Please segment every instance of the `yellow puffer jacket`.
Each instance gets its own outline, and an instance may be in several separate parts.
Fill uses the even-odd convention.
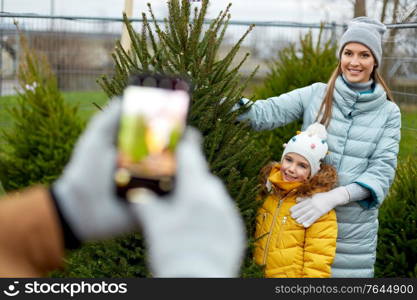
[[[309,228],[305,228],[294,220],[290,214],[290,208],[296,204],[296,199],[299,195],[298,191],[303,183],[296,183],[284,182],[279,171],[279,163],[272,170],[268,178],[277,192],[268,196],[259,210],[256,222],[255,245],[254,257],[257,264],[265,265],[265,277],[331,277],[331,265],[335,257],[337,230],[336,212],[332,210],[320,218]],[[324,189],[316,189],[315,192],[324,192]]]

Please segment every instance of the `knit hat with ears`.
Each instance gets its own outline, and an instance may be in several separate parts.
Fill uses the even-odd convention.
[[[316,122],[310,125],[305,131],[298,134],[290,139],[287,144],[284,144],[285,149],[282,155],[281,162],[286,153],[294,153],[298,154],[302,156],[309,162],[311,169],[311,174],[310,178],[314,176],[319,170],[321,161],[326,155],[328,150],[328,146],[326,141],[327,137],[327,132],[325,128],[322,124]]]
[[[362,44],[369,48],[375,58],[377,65],[380,65],[381,61],[382,53],[382,36],[386,30],[386,26],[382,23],[375,19],[367,17],[358,17],[351,20],[348,25],[348,28],[341,38],[340,45],[338,53],[340,59],[342,50],[347,43],[353,42],[357,42]]]

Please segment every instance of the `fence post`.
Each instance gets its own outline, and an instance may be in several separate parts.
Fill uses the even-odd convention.
[[[331,37],[333,45],[333,46],[336,45],[337,41],[337,34],[336,30],[337,30],[336,22],[333,21],[331,24]]]
[[[121,45],[124,50],[127,54],[130,50],[131,44],[130,36],[129,36],[127,28],[125,24],[123,24],[123,28],[121,38]],[[128,19],[132,17],[133,8],[133,4],[132,0],[125,0],[124,14],[125,13]]]

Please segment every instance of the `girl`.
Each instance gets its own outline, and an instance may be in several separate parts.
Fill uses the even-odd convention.
[[[378,21],[363,16],[352,20],[340,41],[339,63],[327,85],[323,83],[318,83],[292,91],[286,94],[253,103],[249,111],[239,116],[237,120],[248,120],[256,130],[265,130],[283,126],[297,119],[303,118],[303,129],[317,120],[327,126],[329,153],[325,160],[336,168],[339,176],[339,186],[327,192],[318,193],[294,206],[291,211],[292,217],[307,228],[328,211],[335,208],[338,222],[338,234],[336,254],[332,269],[332,277],[373,277],[376,251],[378,224],[378,209],[386,196],[395,174],[399,146],[401,121],[399,107],[394,103],[390,92],[378,72],[378,67],[381,62],[382,50],[381,41],[385,26]],[[249,99],[240,99],[240,105],[248,104]]]
[[[316,123],[309,126],[306,131],[292,138],[286,145],[281,160],[281,164],[274,162],[269,164],[262,170],[263,176],[263,187],[267,188],[266,198],[258,213],[256,231],[255,236],[256,240],[254,256],[257,263],[265,266],[265,277],[330,277],[330,267],[335,255],[337,231],[336,212],[332,210],[325,214],[315,223],[306,229],[295,221],[290,215],[290,208],[296,204],[296,197],[309,197],[316,193],[329,191],[336,184],[337,176],[335,169],[331,166],[326,164],[321,164],[321,160],[325,157],[328,149],[326,142],[326,131],[323,125]]]

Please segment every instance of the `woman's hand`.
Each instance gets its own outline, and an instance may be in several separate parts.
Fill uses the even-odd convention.
[[[322,216],[327,213],[332,209],[337,206],[346,204],[350,201],[350,197],[347,190],[343,185],[327,192],[314,194],[312,197],[301,198],[297,198],[297,204],[290,209],[291,215],[297,222],[301,224],[306,228],[310,227],[316,220]]]

